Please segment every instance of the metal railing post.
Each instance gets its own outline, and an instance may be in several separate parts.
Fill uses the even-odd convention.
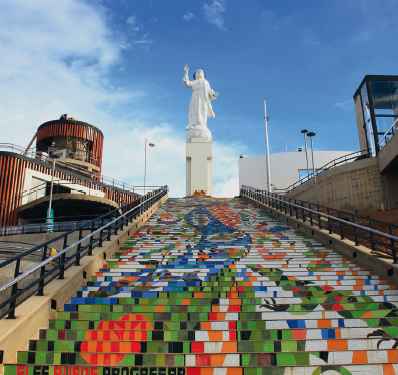
[[[375,250],[375,245],[373,233],[374,232],[370,232],[371,244],[372,251],[373,250]],[[369,228],[373,229],[372,228],[371,223],[371,220],[369,220]]]
[[[102,247],[103,245],[103,229],[100,230],[99,239],[99,247]],[[101,220],[100,228],[104,227],[103,226],[103,217]]]
[[[391,247],[393,258],[393,263],[396,264],[397,264],[398,261],[396,252],[395,243],[395,242],[392,238],[391,241]],[[389,225],[389,232],[391,236],[392,234],[392,227],[393,226]]]
[[[93,241],[94,239],[92,234],[90,237],[90,242],[88,250],[88,256],[92,256],[93,245]],[[91,225],[91,233],[95,232],[94,231],[94,222],[92,222]]]
[[[356,227],[354,225],[354,234],[355,246],[358,246],[359,245],[357,233]],[[355,225],[355,217],[356,216],[352,215],[352,221]]]
[[[10,308],[11,310],[8,315],[7,319],[14,319],[16,318],[15,315],[16,299],[13,299],[10,303]],[[15,279],[18,275],[19,277],[20,263],[20,257],[16,262],[16,264],[14,272],[14,277]],[[12,287],[11,296],[12,298],[18,291],[17,283],[15,283]]]
[[[118,233],[118,227],[119,223],[118,223],[120,219],[116,219],[116,221],[114,225],[115,225],[114,234],[117,235]]]
[[[340,227],[340,233],[341,239],[344,239],[344,230],[343,225],[341,221],[339,221]],[[339,210],[339,219],[341,219],[341,213]]]
[[[106,235],[107,241],[109,241],[111,240],[111,236],[112,224],[108,229],[106,233],[107,233],[107,237]]]
[[[59,276],[59,279],[64,279],[65,265],[66,253],[63,253],[61,256],[61,264]],[[67,246],[67,236],[64,237],[63,245],[63,249],[65,249]]]
[[[75,266],[80,266],[80,260],[81,256],[80,252],[81,248],[81,243],[80,241],[77,247],[76,256]],[[82,238],[82,234],[83,228],[80,228],[79,233],[79,240],[83,239]]]
[[[322,229],[322,225],[320,211],[319,205],[317,205],[318,215],[319,230],[320,229]]]
[[[41,279],[39,283],[39,287],[37,295],[39,296],[43,296],[44,294],[44,279]],[[47,256],[47,252],[48,248],[46,244],[43,249],[42,257],[42,261],[46,260]],[[45,265],[43,265],[40,269],[40,277],[43,277],[45,274]]]

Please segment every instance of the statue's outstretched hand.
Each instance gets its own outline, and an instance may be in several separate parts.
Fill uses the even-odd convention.
[[[213,94],[214,98],[217,98],[219,95],[219,93],[215,92]]]
[[[189,67],[186,65],[185,64],[184,71],[187,73],[189,71]]]

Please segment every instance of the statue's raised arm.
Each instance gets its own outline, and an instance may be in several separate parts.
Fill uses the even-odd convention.
[[[184,68],[185,74],[183,80],[184,83],[186,87],[191,88],[192,88],[192,84],[189,80],[188,74],[189,70],[189,68],[186,64]]]
[[[189,124],[186,128],[188,131],[188,138],[194,136],[207,138],[211,141],[211,134],[207,126],[207,117],[215,117],[210,100],[216,99],[219,94],[211,89],[209,83],[206,79],[203,70],[198,70],[194,75],[194,81],[189,81],[188,73],[189,69],[186,64],[184,68],[185,74],[183,80],[185,86],[192,89],[193,91],[189,109]],[[190,137],[190,132],[192,133]]]

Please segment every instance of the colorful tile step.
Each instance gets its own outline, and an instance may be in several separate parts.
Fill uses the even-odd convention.
[[[115,254],[56,316],[47,329],[40,330],[38,340],[31,340],[26,351],[17,352],[17,365],[5,364],[5,375],[247,375],[394,374],[398,375],[398,293],[394,287],[368,271],[239,199],[169,199]]]

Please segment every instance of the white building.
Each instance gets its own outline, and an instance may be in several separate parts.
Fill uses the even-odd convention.
[[[285,189],[307,175],[306,151],[298,152],[290,152],[270,154],[270,163],[271,185],[273,189]],[[244,185],[264,190],[267,190],[267,180],[266,159],[265,155],[254,156],[239,158],[239,188]],[[340,161],[344,161],[346,155],[352,154],[352,152],[340,151],[314,151],[314,158],[315,170],[319,170],[328,163],[341,157]],[[309,150],[308,155],[308,161],[310,173],[312,172],[312,160],[311,153]]]

